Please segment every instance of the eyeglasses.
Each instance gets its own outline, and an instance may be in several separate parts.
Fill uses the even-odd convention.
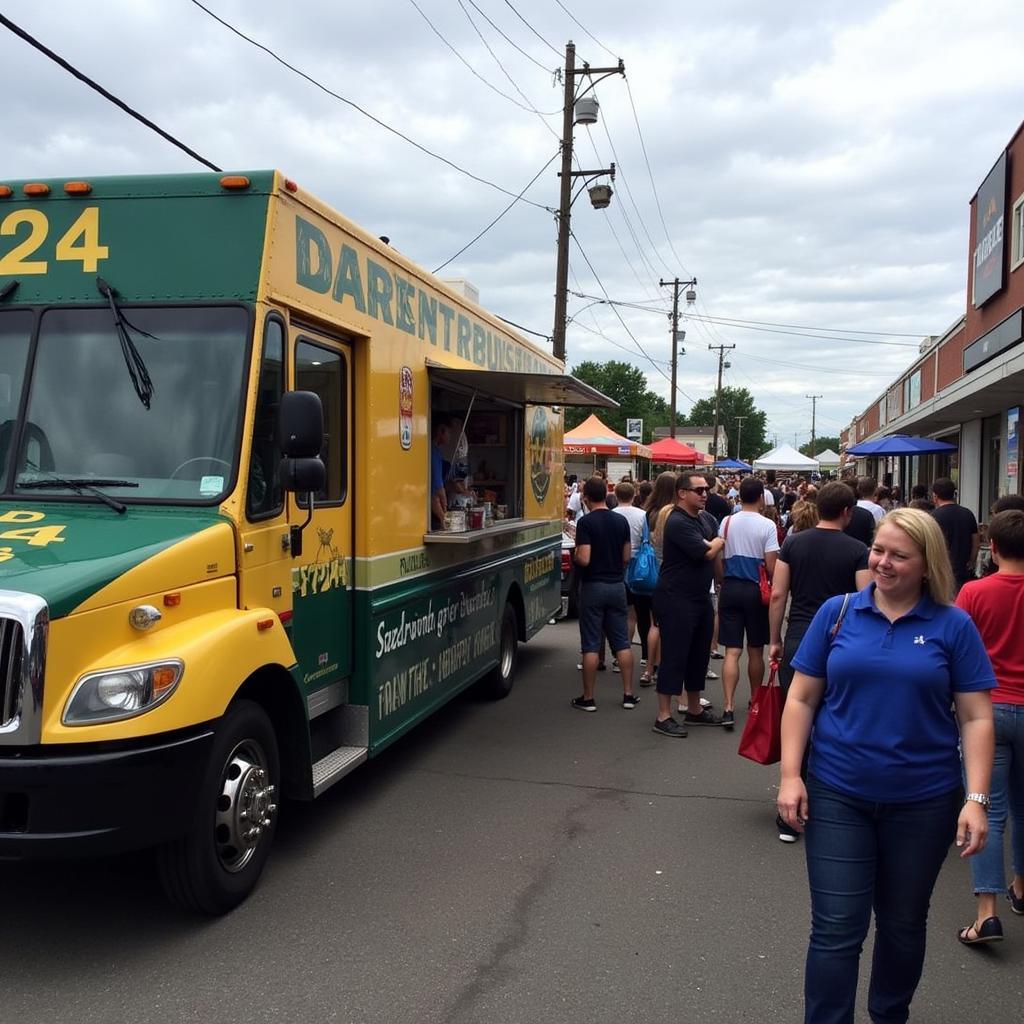
[[[682,490],[689,491],[699,494],[707,495],[711,489],[707,486],[699,486],[701,487],[681,488]]]

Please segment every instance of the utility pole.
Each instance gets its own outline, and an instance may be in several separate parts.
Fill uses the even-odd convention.
[[[741,461],[740,447],[742,424],[748,416],[737,416],[735,418],[737,425],[737,438],[736,459]]]
[[[670,437],[675,438],[676,434],[677,402],[677,379],[679,344],[685,336],[685,332],[679,332],[678,328],[679,318],[679,298],[680,288],[684,285],[691,289],[686,296],[687,305],[692,305],[696,294],[691,290],[696,287],[697,282],[695,278],[688,281],[681,281],[678,277],[670,281],[660,280],[659,284],[663,287],[671,286],[673,290],[673,308],[670,317],[671,325],[671,384],[670,407]]]
[[[579,177],[589,180],[608,173],[614,181],[615,174],[614,163],[609,169],[572,171],[573,145],[573,128],[576,121],[576,76],[624,74],[624,63],[620,60],[618,66],[613,68],[592,68],[585,62],[581,68],[575,68],[575,45],[570,40],[567,44],[564,80],[563,130],[561,141],[560,199],[557,213],[558,231],[556,270],[555,312],[552,336],[554,358],[564,361],[566,352],[566,325],[568,286],[570,215],[573,198],[571,194],[573,179]],[[608,186],[597,186],[591,193],[591,201],[596,209],[609,206],[612,189]],[[597,100],[592,98],[589,110],[578,119],[583,123],[594,123],[597,119]],[[584,93],[598,84],[599,79],[586,88]],[[600,197],[595,195],[595,191],[601,191]]]
[[[811,430],[810,455],[813,459],[814,454],[816,435],[816,402],[823,395],[804,395],[812,401],[812,421]]]
[[[724,358],[725,351],[735,349],[735,344],[726,345],[722,344],[718,346],[708,345],[708,350],[717,350],[719,354],[717,383],[715,397],[715,409],[712,445],[716,461],[718,457],[718,431],[720,420],[720,402],[722,383],[722,374],[725,363]]]

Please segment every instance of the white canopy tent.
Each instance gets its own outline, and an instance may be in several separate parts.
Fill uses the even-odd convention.
[[[824,451],[819,453],[815,456],[821,468],[831,470],[837,468],[841,461],[841,456],[830,449]]]
[[[753,462],[753,471],[763,471],[767,470],[809,472],[817,470],[819,466],[818,460],[803,455],[791,446],[784,444],[770,451]]]

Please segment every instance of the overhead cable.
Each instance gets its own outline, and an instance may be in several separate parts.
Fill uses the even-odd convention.
[[[533,26],[513,5],[509,0],[504,0],[505,3],[516,16],[535,36],[557,55],[561,58],[564,54],[557,49],[542,35]]]
[[[147,127],[202,164],[216,172],[223,170],[140,113],[76,68],[33,36],[0,13],[0,23],[79,80]]]
[[[473,0],[467,0],[470,4],[491,26],[497,32],[515,49],[539,68],[549,74],[552,69],[546,67],[538,61],[530,54],[519,46],[497,25],[488,16]]]
[[[618,55],[614,53],[591,33],[568,9],[560,0],[554,0],[557,4],[576,25],[592,40],[611,57],[618,59]]]
[[[549,167],[561,153],[556,152],[523,189],[489,224],[447,260],[431,272],[436,274],[472,246],[503,218],[522,198],[525,193]]]
[[[377,117],[353,101],[327,87],[313,77],[285,60],[270,48],[247,35],[205,6],[198,0],[190,0],[190,2],[231,32],[251,45],[261,50],[282,66],[305,80],[328,95],[349,106],[382,128],[406,142],[421,152],[443,163],[454,170],[479,183],[483,184],[511,197],[518,198],[515,193],[494,182],[475,174],[445,157],[429,149]],[[554,213],[550,208],[529,200],[522,200],[530,205]]]

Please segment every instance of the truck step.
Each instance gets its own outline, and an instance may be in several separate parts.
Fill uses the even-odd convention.
[[[354,746],[340,746],[313,764],[313,786],[314,796],[318,796],[336,782],[342,778],[367,759],[368,753],[367,748]]]

